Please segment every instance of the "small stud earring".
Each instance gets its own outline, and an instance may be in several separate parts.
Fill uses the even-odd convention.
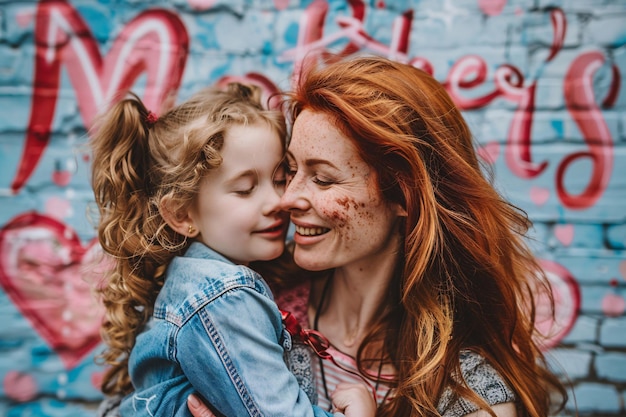
[[[195,233],[195,228],[191,225],[189,225],[188,228],[188,234],[191,235]]]

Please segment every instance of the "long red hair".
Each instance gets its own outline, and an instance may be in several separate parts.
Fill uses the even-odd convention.
[[[550,288],[524,238],[530,223],[525,213],[504,200],[490,183],[477,158],[470,129],[442,85],[426,73],[416,68],[377,57],[361,57],[336,62],[306,71],[290,98],[293,118],[304,109],[325,113],[345,135],[352,139],[361,156],[378,174],[380,188],[387,199],[402,204],[408,214],[403,230],[404,244],[402,256],[379,321],[360,347],[357,359],[362,370],[371,366],[372,358],[381,358],[381,352],[372,352],[384,340],[383,359],[396,368],[395,397],[380,407],[377,416],[437,416],[437,401],[447,387],[492,413],[488,405],[465,385],[452,376],[460,375],[459,354],[464,348],[478,352],[496,369],[516,394],[520,416],[542,417],[549,413],[552,393],[560,395],[559,407],[563,406],[567,396],[559,380],[547,368],[544,357],[536,342],[533,291]]]

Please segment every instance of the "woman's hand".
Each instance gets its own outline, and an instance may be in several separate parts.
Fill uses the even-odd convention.
[[[196,396],[192,394],[188,397],[187,401],[187,405],[191,413],[195,417],[216,417],[214,413]]]

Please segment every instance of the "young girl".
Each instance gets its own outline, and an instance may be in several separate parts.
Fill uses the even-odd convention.
[[[114,258],[115,265],[101,291],[106,311],[102,337],[109,347],[101,357],[110,366],[103,381],[103,393],[125,395],[120,407],[121,416],[190,416],[185,400],[193,391],[202,395],[218,414],[229,416],[307,416],[332,415],[313,406],[282,358],[293,341],[283,325],[281,315],[262,276],[247,267],[254,261],[271,261],[283,254],[288,220],[278,205],[284,185],[285,122],[280,112],[263,109],[258,89],[233,83],[227,89],[208,88],[158,118],[134,95],[115,104],[98,123],[93,138],[93,188],[100,215],[98,233],[103,250]],[[336,410],[352,417],[374,415],[374,400],[363,385],[342,386],[333,396]]]

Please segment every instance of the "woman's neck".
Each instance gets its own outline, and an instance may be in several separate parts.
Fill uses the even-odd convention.
[[[330,277],[314,286],[312,294],[312,302],[309,307],[309,315],[312,327],[317,324],[317,329],[326,336],[334,347],[352,356],[356,355],[359,346],[380,313],[380,306],[384,305],[395,264],[395,259],[391,262],[378,264],[374,267],[364,268],[337,268]]]

